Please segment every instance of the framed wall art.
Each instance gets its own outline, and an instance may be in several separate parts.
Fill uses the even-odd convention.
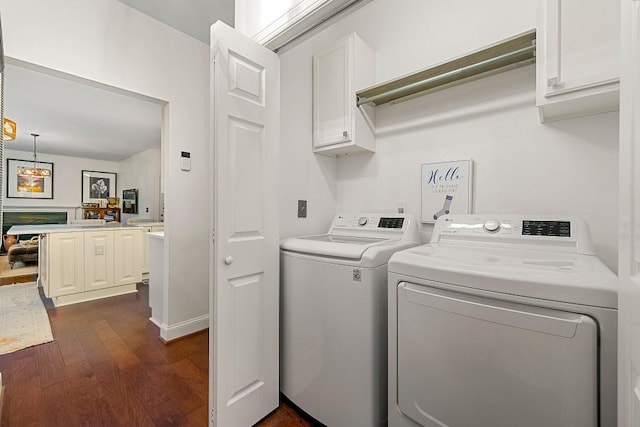
[[[14,159],[7,159],[6,179],[7,185],[7,198],[40,199],[53,199],[53,163],[38,161],[38,162]]]
[[[116,173],[82,170],[82,203],[101,203],[98,201],[107,199],[110,197],[116,197],[117,185],[117,175]]]
[[[421,222],[426,223],[434,223],[440,216],[451,213],[471,213],[472,199],[472,187],[473,167],[472,160],[457,161],[422,164],[421,172]]]

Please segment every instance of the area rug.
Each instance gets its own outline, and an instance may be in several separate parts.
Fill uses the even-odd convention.
[[[46,310],[40,296],[35,282],[0,286],[0,354],[7,354],[28,347],[52,341],[53,339],[51,328]]]

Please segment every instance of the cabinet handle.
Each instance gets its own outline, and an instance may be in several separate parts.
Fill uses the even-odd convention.
[[[227,265],[231,265],[232,264],[234,260],[232,256],[228,256],[224,259],[224,263]]]
[[[343,131],[342,135],[343,137],[343,139],[348,139],[348,131],[344,130],[346,131]]]

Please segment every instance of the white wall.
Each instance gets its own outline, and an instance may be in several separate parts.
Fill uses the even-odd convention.
[[[312,103],[311,90],[312,86],[311,61],[306,50],[299,49],[281,56],[281,120],[280,167],[280,232],[281,238],[326,232],[336,211],[337,193],[337,160],[330,157],[313,155],[311,138],[312,126],[311,107]],[[308,200],[308,218],[297,218],[297,200]]]
[[[398,201],[406,201],[409,214],[420,215],[420,164],[427,162],[469,159],[475,160],[475,212],[576,214],[585,218],[590,226],[598,255],[615,271],[617,263],[617,196],[618,114],[612,113],[541,125],[535,105],[535,69],[530,66],[438,92],[396,105],[377,107],[377,153],[352,156],[337,160],[336,190],[325,168],[307,166],[324,164],[323,159],[311,153],[311,64],[313,52],[355,31],[375,50],[377,81],[381,82],[424,68],[535,27],[536,3],[528,0],[479,2],[471,0],[451,2],[416,0],[404,0],[401,7],[391,0],[375,0],[282,54],[283,100],[289,100],[296,107],[282,108],[282,115],[283,136],[284,194],[288,188],[298,194],[310,194],[310,213],[314,205],[326,202],[326,194],[335,192],[337,211],[394,211]],[[283,199],[282,224],[295,222],[289,200]],[[287,148],[298,154],[287,167]],[[328,203],[322,214],[327,222],[332,210]],[[423,227],[424,239],[428,238],[431,227]],[[324,192],[316,191],[320,182],[328,189]],[[307,221],[309,231],[316,226]]]
[[[122,205],[122,191],[129,189],[138,189],[138,214],[122,214],[122,222],[125,223],[128,219],[137,217],[144,218],[159,219],[160,207],[160,183],[161,149],[148,149],[120,162],[119,167],[118,183],[119,185],[118,195],[121,199],[121,207]]]
[[[209,80],[208,46],[148,17],[116,0],[0,0],[4,38],[4,49],[7,56],[166,102],[165,111],[168,122],[163,125],[163,172],[166,204],[165,227],[165,282],[169,287],[169,299],[173,305],[168,317],[172,324],[208,315],[208,238],[210,197],[208,128],[209,118]],[[179,151],[191,151],[192,167],[190,173],[179,170]],[[204,209],[192,209],[195,199]],[[184,189],[198,188],[197,194]]]
[[[53,199],[36,199],[6,198],[6,190],[3,205],[6,210],[47,210],[64,211],[68,212],[68,219],[73,219],[77,209],[81,204],[82,180],[81,176],[82,170],[88,170],[118,173],[120,168],[118,162],[54,155],[39,153],[38,160],[53,163]],[[31,152],[4,149],[5,159],[12,159],[29,160],[33,157]],[[77,213],[78,218],[82,218],[82,212],[78,208]],[[118,181],[118,193],[121,188]]]

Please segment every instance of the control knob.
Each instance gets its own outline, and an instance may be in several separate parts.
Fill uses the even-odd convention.
[[[492,220],[486,220],[483,226],[484,230],[491,233],[494,233],[500,230],[500,222],[497,220],[490,219]]]
[[[368,222],[368,218],[366,217],[360,217],[358,221],[358,225],[361,226],[365,226]]]

